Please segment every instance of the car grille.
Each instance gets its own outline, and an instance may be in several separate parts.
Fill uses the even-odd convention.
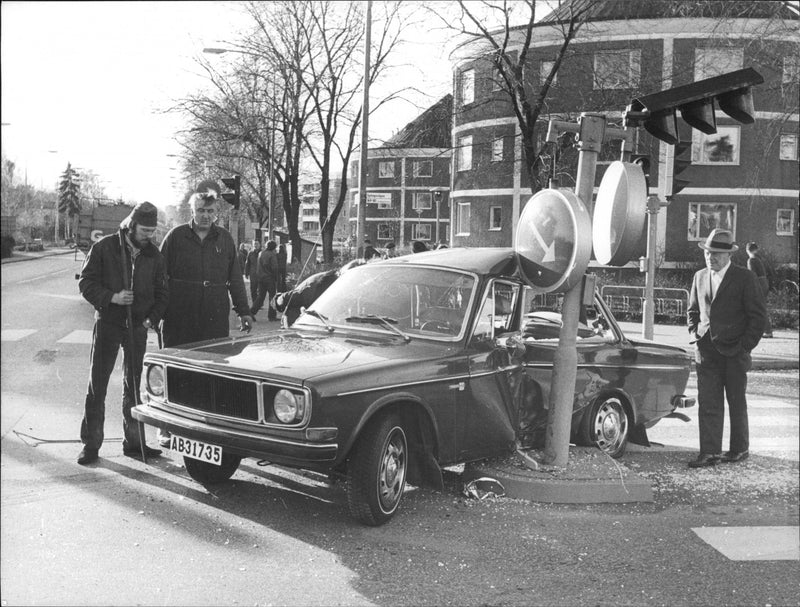
[[[258,401],[258,384],[254,382],[173,367],[167,367],[167,392],[169,401],[175,404],[212,414],[259,422]]]

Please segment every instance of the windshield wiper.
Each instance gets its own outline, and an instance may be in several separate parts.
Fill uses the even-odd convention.
[[[348,322],[378,325],[388,329],[404,339],[405,342],[410,342],[412,338],[398,328],[394,326],[398,321],[394,318],[383,316],[379,316],[372,314],[361,316],[351,316],[346,318],[345,321]]]
[[[334,333],[334,327],[330,325],[328,319],[322,314],[312,309],[305,309],[302,313],[310,315],[322,321],[326,328],[329,333]]]

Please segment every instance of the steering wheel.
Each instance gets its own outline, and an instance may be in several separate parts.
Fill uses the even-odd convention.
[[[421,331],[430,331],[439,333],[443,333],[453,335],[454,333],[451,326],[449,322],[437,320],[431,320],[423,323],[420,328]]]

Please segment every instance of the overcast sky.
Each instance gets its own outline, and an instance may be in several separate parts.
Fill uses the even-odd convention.
[[[69,160],[73,166],[91,170],[104,179],[107,194],[135,201],[148,200],[162,207],[178,203],[182,192],[171,185],[176,159],[167,156],[180,152],[172,137],[179,125],[177,117],[158,113],[173,100],[202,85],[193,59],[206,46],[220,46],[243,21],[234,2],[43,2],[4,0],[0,6],[2,13],[2,146],[5,156],[17,163],[19,174],[38,187],[52,187]],[[450,91],[451,67],[439,45],[429,31],[421,32],[419,48],[408,47],[409,63],[425,66],[422,81],[418,70],[409,72],[409,80],[427,89],[435,99]],[[420,111],[407,103],[398,102],[370,120],[371,137],[386,138],[417,116]]]

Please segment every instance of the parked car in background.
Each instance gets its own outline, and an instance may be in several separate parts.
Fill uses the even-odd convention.
[[[188,474],[201,483],[222,483],[234,474],[242,458],[251,457],[277,464],[328,473],[344,480],[350,513],[365,524],[380,525],[392,517],[400,504],[406,483],[442,485],[442,466],[510,453],[516,448],[539,445],[544,437],[554,354],[558,345],[560,314],[552,309],[538,309],[539,296],[520,279],[513,248],[450,248],[369,263],[344,272],[289,328],[235,339],[221,339],[147,353],[144,362],[144,402],[132,412],[136,419],[172,432],[172,448],[183,455]],[[575,438],[619,458],[629,440],[647,443],[646,428],[694,402],[683,395],[690,372],[690,357],[683,349],[627,339],[597,293],[592,304],[583,308],[577,341],[578,371],[574,394],[573,431]]]

